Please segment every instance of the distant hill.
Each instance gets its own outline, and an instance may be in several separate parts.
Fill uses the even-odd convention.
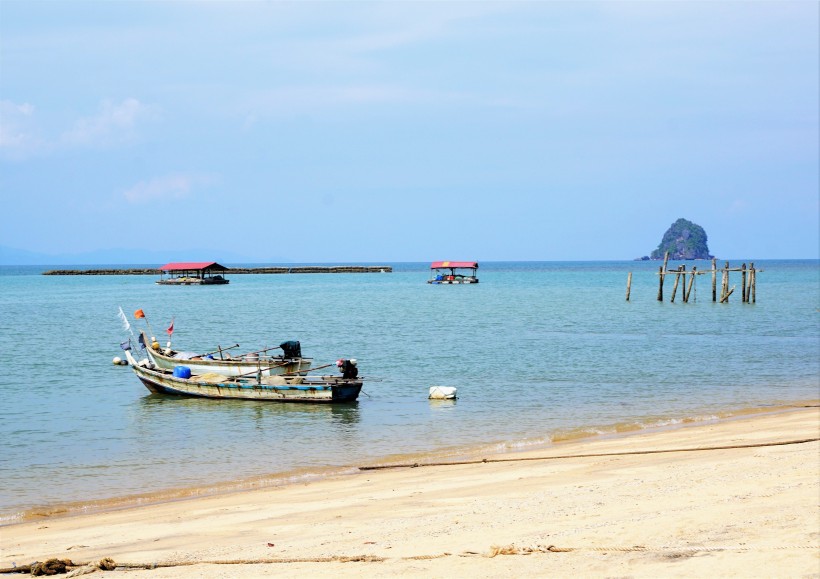
[[[650,255],[650,259],[663,259],[666,252],[669,251],[669,258],[675,260],[710,259],[714,258],[709,251],[706,232],[702,227],[683,218],[678,218],[664,234],[659,246]]]

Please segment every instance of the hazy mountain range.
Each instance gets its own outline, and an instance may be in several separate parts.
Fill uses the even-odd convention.
[[[153,265],[160,266],[166,263],[177,261],[215,261],[225,264],[266,263],[290,263],[290,259],[280,256],[271,256],[265,260],[223,250],[203,249],[196,249],[160,251],[115,248],[76,253],[57,253],[53,254],[36,252],[4,246],[0,246],[0,265]]]

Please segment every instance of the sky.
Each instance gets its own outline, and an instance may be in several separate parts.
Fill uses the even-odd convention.
[[[105,255],[125,261],[221,260],[234,263],[328,262],[354,263],[453,260],[622,260],[650,254],[671,224],[682,216],[706,229],[710,251],[720,258],[820,258],[819,3],[782,1],[522,2],[289,2],[0,0],[0,245],[4,251],[84,257]]]

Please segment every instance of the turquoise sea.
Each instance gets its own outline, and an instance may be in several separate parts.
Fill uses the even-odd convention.
[[[429,286],[427,263],[390,263],[393,273],[340,274],[229,275],[230,285],[217,287],[170,287],[156,285],[152,276],[42,276],[47,267],[0,267],[0,440],[0,523],[307,479],[356,471],[357,466],[399,461],[479,456],[503,450],[530,449],[577,437],[636,431],[808,403],[820,400],[820,263],[816,260],[758,261],[757,303],[742,304],[738,288],[728,304],[712,304],[710,275],[700,276],[691,303],[668,302],[672,283],[666,282],[666,302],[656,302],[658,262],[481,262],[479,285]],[[174,318],[174,347],[204,352],[239,342],[246,352],[296,338],[318,366],[341,357],[357,357],[361,374],[369,379],[357,404],[330,407],[174,398],[149,394],[128,367],[111,364],[127,335],[117,314],[121,306],[136,331],[145,327],[132,313],[142,308],[156,336],[166,342],[165,329]],[[426,398],[431,385],[457,386],[458,401],[431,401]],[[631,301],[625,301],[627,272],[633,272]],[[740,285],[740,274],[733,274],[731,285]]]

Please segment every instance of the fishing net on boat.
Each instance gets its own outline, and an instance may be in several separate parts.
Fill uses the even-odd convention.
[[[280,385],[297,384],[301,384],[304,380],[304,378],[300,376],[287,376],[276,375],[272,376],[262,377],[262,383],[273,386]]]
[[[210,372],[198,376],[197,380],[201,382],[212,383],[221,383],[226,381],[226,376],[218,374],[219,373]]]

